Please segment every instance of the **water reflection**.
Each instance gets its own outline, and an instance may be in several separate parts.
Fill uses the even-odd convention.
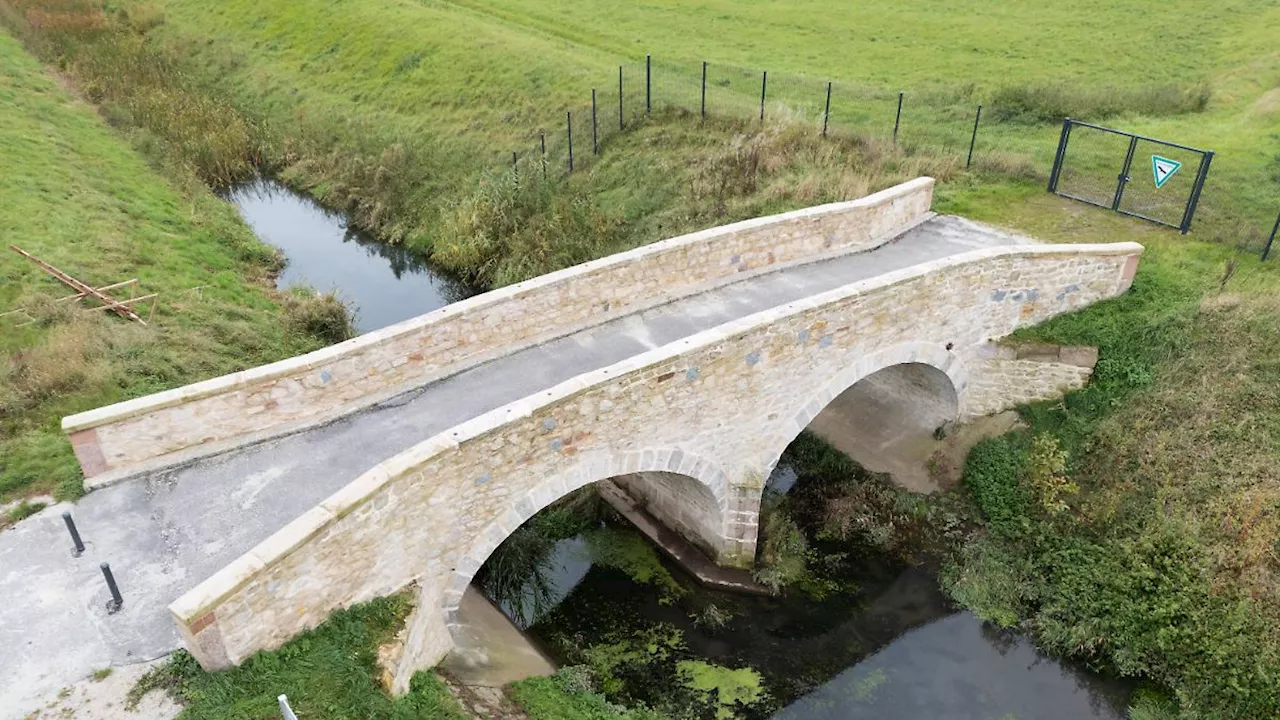
[[[958,612],[943,594],[931,572],[917,568],[868,565],[857,599],[839,595],[820,602],[796,592],[777,599],[720,593],[699,586],[673,566],[667,567],[689,594],[674,604],[616,569],[594,565],[590,548],[581,536],[557,542],[545,567],[552,590],[549,606],[525,609],[533,624],[521,623],[561,664],[581,662],[578,648],[619,641],[618,632],[640,636],[643,628],[660,625],[678,629],[688,656],[729,668],[750,667],[759,672],[772,699],[765,707],[752,707],[742,717],[805,720],[955,718],[959,720],[1078,720],[1123,720],[1131,686],[1093,673],[1079,664],[1046,656],[1023,636],[988,625],[969,612]],[[715,630],[700,626],[693,617],[697,608],[713,602],[733,617],[727,626]],[[521,615],[504,604],[503,611],[513,619]]]
[[[773,715],[776,720],[811,720],[948,718],[982,720],[1001,718],[1060,720],[1089,718],[1120,720],[1126,717],[1127,687],[1044,655],[1027,639],[986,625],[970,613],[963,611],[904,632],[899,638]]]
[[[289,260],[277,283],[281,287],[302,283],[322,291],[334,291],[356,311],[356,329],[363,333],[406,320],[475,294],[473,289],[434,270],[425,259],[401,246],[383,243],[349,226],[344,215],[328,210],[272,180],[261,178],[235,187],[227,196],[262,240],[280,249]]]

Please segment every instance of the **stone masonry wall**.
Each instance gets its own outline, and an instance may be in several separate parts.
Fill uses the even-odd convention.
[[[719,558],[728,540],[721,535],[724,529],[721,509],[712,495],[695,480],[678,474],[666,472],[645,472],[616,478],[615,483],[634,499],[638,500],[647,511],[667,528],[675,531],[713,558]]]
[[[1096,347],[1065,347],[1037,345],[1018,347],[991,345],[980,359],[974,360],[974,376],[969,385],[966,417],[975,417],[994,413],[1012,407],[1038,401],[1058,398],[1068,392],[1082,388],[1091,376],[1098,357]]]
[[[493,291],[307,355],[72,416],[62,421],[91,488],[137,473],[221,451],[338,417],[422,384],[515,350],[752,274],[831,255],[869,249],[884,242],[928,215],[934,180],[920,178],[864,198],[741,222],[656,243]]]
[[[402,664],[395,673],[397,690],[404,690],[413,671],[436,663],[450,649],[449,629],[468,583],[495,547],[533,514],[566,493],[601,479],[645,471],[677,472],[704,484],[722,512],[723,558],[754,552],[762,482],[785,448],[823,407],[857,380],[885,367],[907,362],[930,364],[951,378],[964,415],[970,382],[980,382],[989,339],[1123,292],[1131,282],[1142,246],[1125,242],[1116,245],[1018,246],[978,250],[877,277],[747,317],[584,375],[461,424],[383,462],[176,601],[170,608],[190,649],[205,668],[226,667],[319,623],[333,610],[397,590],[416,580],[421,591]]]

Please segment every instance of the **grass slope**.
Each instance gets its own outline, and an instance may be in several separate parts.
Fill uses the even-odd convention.
[[[1280,477],[1275,470],[1280,451],[1280,399],[1277,395],[1275,354],[1280,345],[1275,276],[1252,258],[1239,259],[1229,249],[1189,241],[1155,229],[1139,232],[1115,216],[1083,211],[1043,195],[999,206],[980,194],[985,210],[960,197],[952,202],[986,219],[1010,223],[1047,238],[1137,239],[1149,247],[1133,289],[1124,296],[1020,333],[1026,340],[1099,345],[1101,358],[1090,386],[1062,400],[1022,408],[1031,429],[980,445],[971,457],[963,481],[988,520],[988,527],[963,548],[945,581],[954,595],[984,618],[1029,630],[1049,650],[1083,657],[1122,674],[1154,680],[1171,689],[1191,717],[1224,718],[1273,717],[1280,709]],[[1051,436],[1067,453],[1066,475],[1081,488],[1065,510],[1049,512],[1034,502],[1032,437]],[[1223,286],[1228,261],[1237,262],[1235,273]]]
[[[103,313],[81,314],[70,304],[53,304],[50,300],[70,294],[67,289],[27,260],[5,249],[0,254],[0,312],[23,307],[36,322],[19,327],[29,316],[0,317],[0,500],[49,491],[70,497],[80,493],[80,471],[58,424],[64,415],[283,357],[320,345],[305,333],[288,331],[269,285],[268,273],[277,261],[272,250],[258,242],[230,208],[196,184],[181,190],[160,177],[86,105],[58,84],[8,33],[0,29],[0,152],[6,169],[0,176],[0,223],[5,240],[98,287],[137,276],[140,293],[161,293],[154,321],[146,328]]]
[[[339,611],[318,627],[299,636],[274,651],[257,653],[239,667],[216,673],[203,672],[190,655],[180,650],[173,659],[142,678],[131,694],[134,700],[154,688],[164,688],[184,706],[180,720],[278,720],[280,713],[276,696],[285,694],[299,718],[331,720],[462,720],[467,717],[438,676],[421,672],[412,679],[410,693],[393,700],[379,687],[378,646],[391,641],[411,607],[404,595],[379,599]]]

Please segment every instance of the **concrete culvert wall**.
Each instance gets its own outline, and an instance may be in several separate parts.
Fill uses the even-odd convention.
[[[951,378],[945,373],[930,365],[922,363],[903,363],[882,369],[860,380],[839,394],[813,420],[807,428],[872,472],[889,473],[897,483],[913,491],[928,492],[935,489],[929,481],[926,465],[937,429],[958,419],[960,411],[960,398]]]
[[[689,477],[672,472],[644,472],[615,478],[614,483],[642,505],[644,509],[666,527],[676,532],[714,559],[721,555],[725,539],[722,535],[723,522],[722,509],[713,495],[701,484]]]

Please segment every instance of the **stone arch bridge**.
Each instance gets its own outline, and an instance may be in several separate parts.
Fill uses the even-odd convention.
[[[167,603],[183,641],[207,669],[231,665],[319,623],[337,608],[414,585],[418,601],[391,672],[395,690],[405,690],[413,671],[436,664],[449,650],[461,595],[491,551],[529,517],[567,492],[599,480],[623,476],[661,518],[725,565],[753,562],[762,484],[786,447],[833,398],[877,371],[902,366],[925,368],[950,386],[958,418],[980,416],[1082,385],[1090,372],[1067,362],[1022,359],[994,341],[1030,324],[1124,293],[1132,281],[1143,248],[1137,244],[1045,245],[929,211],[933,180],[922,178],[863,199],[739,223],[669,240],[496,291],[299,358],[68,418],[63,422],[96,496],[150,482],[149,518],[163,514],[164,493],[187,493],[181,503],[219,507],[168,531],[182,544],[183,577],[156,586],[145,624]]]

